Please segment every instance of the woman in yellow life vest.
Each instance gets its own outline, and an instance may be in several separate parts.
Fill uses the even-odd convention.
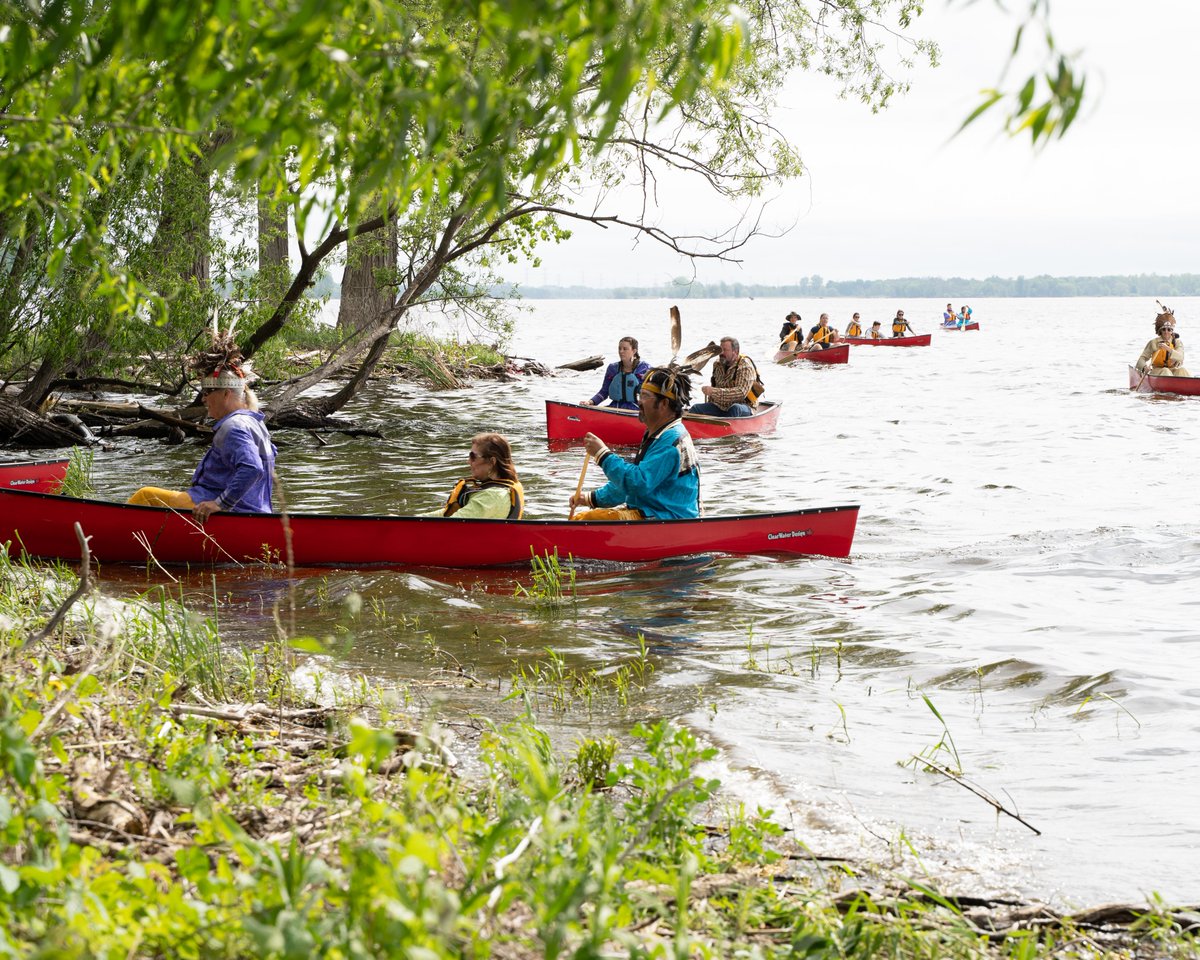
[[[1153,376],[1191,376],[1184,366],[1184,349],[1181,338],[1174,332],[1175,323],[1173,313],[1163,313],[1155,320],[1156,336],[1146,344],[1136,364],[1138,370]]]
[[[860,316],[857,312],[853,314],[852,319],[848,325],[845,334],[846,337],[862,337],[863,333],[860,321]]]
[[[836,343],[838,339],[838,331],[829,325],[829,316],[825,313],[821,313],[818,324],[811,329],[802,348],[805,352],[820,349],[826,349]]]
[[[892,338],[902,337],[907,334],[912,334],[912,330],[904,316],[903,310],[898,310],[896,315],[892,323]]]
[[[420,516],[451,517],[457,519],[520,519],[523,513],[524,493],[515,468],[509,443],[505,437],[492,433],[482,433],[475,436],[468,456],[471,476],[458,481],[443,507]]]

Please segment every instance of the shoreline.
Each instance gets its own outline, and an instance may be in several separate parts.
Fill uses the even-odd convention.
[[[433,956],[537,956],[571,947],[638,955],[755,949],[771,957],[817,948],[864,958],[881,948],[969,957],[1034,945],[1032,956],[1048,956],[1078,942],[1089,952],[1190,953],[1189,913],[1162,906],[1103,905],[1063,916],[1041,904],[951,896],[890,868],[813,854],[784,832],[765,810],[748,811],[709,772],[718,755],[687,730],[665,722],[635,728],[629,752],[608,737],[585,740],[572,752],[539,727],[539,700],[570,691],[527,678],[514,720],[492,723],[420,716],[365,685],[330,708],[301,697],[294,678],[306,648],[283,633],[240,656],[223,645],[215,625],[154,590],[139,602],[108,600],[99,589],[68,605],[75,577],[65,569],[24,564],[0,559],[3,600],[7,852],[0,857],[0,905],[12,944],[54,943],[75,956],[109,952],[145,957],[191,938],[214,948],[283,957],[301,944],[365,938],[384,956],[424,947]],[[57,609],[65,623],[43,640],[31,640]],[[82,890],[81,912],[67,916],[68,889]]]

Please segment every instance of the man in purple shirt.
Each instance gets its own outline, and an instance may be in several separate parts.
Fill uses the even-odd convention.
[[[271,512],[272,483],[276,449],[271,440],[254,394],[248,385],[245,373],[234,364],[213,371],[201,380],[201,394],[209,417],[215,421],[213,442],[194,473],[191,486],[184,493],[146,486],[135,492],[127,503],[190,510],[197,521],[203,523],[214,513],[221,511],[250,512]]]

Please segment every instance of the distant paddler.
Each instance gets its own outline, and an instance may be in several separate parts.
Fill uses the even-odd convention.
[[[892,322],[892,338],[898,338],[907,335],[914,335],[912,329],[905,318],[903,310],[898,310],[895,317]]]
[[[856,311],[846,329],[845,336],[849,338],[861,338],[863,335],[863,330],[861,325],[860,314]]]
[[[1145,346],[1136,364],[1137,369],[1144,375],[1190,377],[1191,375],[1184,367],[1184,348],[1181,338],[1175,332],[1175,320],[1173,310],[1160,306],[1162,312],[1156,317],[1155,324],[1156,335]]]
[[[219,333],[214,315],[213,347],[192,360],[192,369],[203,374],[200,380],[201,397],[209,417],[215,421],[212,445],[201,460],[186,491],[175,491],[154,487],[142,487],[129,498],[128,504],[166,507],[189,511],[200,524],[216,512],[271,513],[276,448],[271,439],[256,397],[249,385],[252,376],[233,339],[233,325],[226,334]]]
[[[838,343],[839,337],[837,329],[830,326],[828,313],[822,313],[819,318],[818,324],[811,329],[801,350],[808,351],[822,349],[827,349]]]
[[[574,514],[573,520],[622,520],[696,518],[700,512],[698,459],[690,436],[682,422],[682,415],[690,400],[690,381],[686,373],[676,368],[657,367],[650,370],[642,384],[639,417],[645,425],[645,433],[636,455],[631,462],[614,453],[593,433],[584,436],[587,452],[604,472],[608,482],[596,490],[574,494],[570,499],[570,506],[590,508]]]
[[[799,344],[802,335],[801,316],[795,311],[790,311],[786,317],[779,334],[780,344],[779,350],[794,351]]]

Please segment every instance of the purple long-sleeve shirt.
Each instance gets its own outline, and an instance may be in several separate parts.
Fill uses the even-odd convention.
[[[211,500],[217,501],[223,511],[269,513],[272,509],[272,478],[277,450],[271,440],[261,412],[247,410],[236,410],[215,423],[213,443],[202,459],[194,474],[188,493],[196,504]]]

